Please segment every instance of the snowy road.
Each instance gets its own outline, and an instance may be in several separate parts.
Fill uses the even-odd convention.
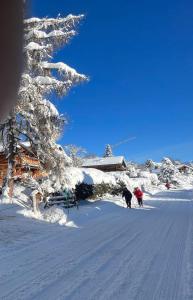
[[[193,201],[193,191],[172,191],[158,194],[151,200],[146,202],[146,208],[128,210],[111,203],[103,201],[81,207],[79,212],[73,212],[70,217],[79,228],[61,226],[34,221],[14,214],[11,209],[0,208],[0,299],[7,300],[37,299],[43,300],[74,299],[89,300],[93,299],[130,300],[135,299],[140,300],[180,300],[193,299]]]

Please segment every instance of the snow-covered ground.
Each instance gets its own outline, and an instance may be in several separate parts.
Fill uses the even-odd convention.
[[[105,201],[87,202],[78,209],[72,209],[68,217],[67,226],[61,226],[57,224],[52,224],[27,218],[17,212],[20,208],[15,205],[0,205],[0,299],[12,300],[33,299],[49,300],[66,299],[94,299],[119,299],[123,300],[134,299],[148,300],[152,299],[177,300],[193,299],[193,255],[192,251],[193,243],[193,190],[175,190],[156,194],[150,199],[145,201],[145,207],[139,210],[133,202],[133,210],[125,209],[123,200],[118,198]]]

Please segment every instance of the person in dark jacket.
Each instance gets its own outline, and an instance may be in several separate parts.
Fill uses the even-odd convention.
[[[122,195],[122,199],[124,197],[126,202],[127,208],[131,208],[131,204],[132,194],[126,187],[123,189]]]
[[[136,187],[134,190],[134,192],[133,192],[136,198],[137,198],[138,204],[141,208],[143,205],[143,192],[138,188],[140,187]]]

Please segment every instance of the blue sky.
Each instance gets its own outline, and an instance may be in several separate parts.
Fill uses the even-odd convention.
[[[53,17],[59,13],[62,15],[84,13],[86,18],[79,28],[79,35],[73,39],[71,43],[60,51],[57,55],[57,59],[65,62],[79,71],[90,76],[90,82],[75,88],[64,99],[55,101],[59,110],[68,114],[70,121],[60,142],[64,144],[76,144],[86,148],[90,153],[103,154],[105,144],[115,144],[122,140],[135,136],[135,139],[114,149],[114,155],[125,155],[127,159],[142,161],[149,158],[159,160],[164,156],[171,156],[177,159],[188,160],[193,160],[193,119],[192,115],[193,107],[193,2],[189,0],[127,0],[111,1],[54,0],[31,0],[31,15],[40,17],[44,16]]]

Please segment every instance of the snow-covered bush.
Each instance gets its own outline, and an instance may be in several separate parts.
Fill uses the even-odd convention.
[[[178,184],[178,180],[180,175],[180,173],[178,169],[172,162],[169,158],[165,157],[164,159],[163,157],[162,164],[160,170],[159,176],[159,180],[164,183],[168,182],[172,183],[176,185]]]
[[[153,160],[149,159],[145,162],[145,166],[150,172],[154,169],[155,169],[156,164],[155,163]]]
[[[77,200],[84,200],[90,198],[92,198],[94,193],[93,191],[94,187],[94,185],[93,184],[81,183],[79,184],[77,184],[75,188],[75,195]]]
[[[130,178],[134,178],[138,176],[138,173],[134,165],[130,164],[127,164],[127,174]]]
[[[101,197],[103,197],[107,194],[115,196],[121,195],[123,191],[125,184],[121,181],[114,185],[106,183],[96,184],[89,184],[81,183],[76,185],[75,193],[76,197],[77,200],[94,199]]]
[[[48,222],[53,223],[60,223],[58,224],[62,225],[66,224],[67,220],[67,214],[63,211],[65,210],[53,206],[48,209],[47,208],[43,214],[43,219]]]
[[[138,176],[141,178],[148,178],[150,181],[152,185],[157,185],[159,183],[158,176],[156,174],[148,172],[149,171],[140,171]]]

